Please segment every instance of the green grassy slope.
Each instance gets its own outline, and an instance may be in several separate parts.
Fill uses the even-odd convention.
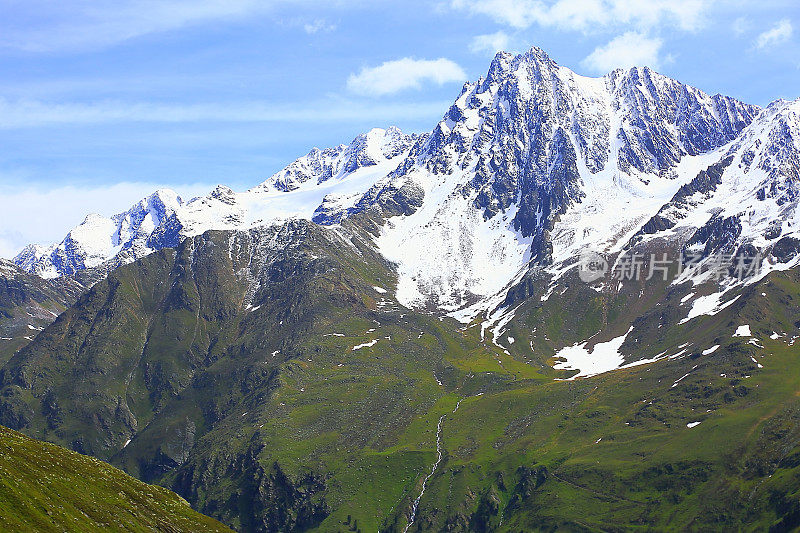
[[[352,502],[370,502],[357,512],[362,522],[378,526],[408,490],[413,490],[417,472],[427,462],[428,418],[448,391],[498,388],[513,375],[496,360],[497,347],[487,347],[452,321],[401,309],[386,292],[395,284],[392,269],[354,233],[325,231],[311,224],[292,223],[260,235],[212,232],[114,271],[0,370],[3,387],[0,420],[31,434],[113,462],[141,479],[172,487],[199,509],[242,529],[265,530],[306,528],[321,523]],[[374,464],[393,471],[401,481],[386,495],[370,473]]]
[[[164,488],[145,484],[98,460],[69,451],[54,445],[37,441],[0,426],[0,529],[7,531],[54,531],[159,531],[172,532],[229,531],[224,525],[192,510],[186,501]]]
[[[499,345],[482,336],[479,321],[467,326],[433,314],[404,309],[391,297],[396,278],[392,268],[376,254],[363,234],[347,225],[332,230],[294,221],[278,228],[247,233],[211,232],[114,271],[0,369],[0,420],[31,434],[104,458],[135,476],[173,489],[199,510],[241,531],[404,531],[425,478],[429,478],[410,531],[471,531],[727,529],[790,530],[800,514],[795,456],[800,436],[800,370],[794,338],[800,325],[800,279],[796,272],[776,273],[744,291],[740,299],[721,313],[678,324],[689,310],[680,306],[689,286],[629,286],[601,292],[568,278],[544,301],[548,280],[533,280],[512,292],[516,313]],[[624,333],[635,326],[622,348],[630,361],[684,351],[675,358],[579,380],[558,381],[575,373],[550,368],[557,348],[589,339],[604,341]],[[741,324],[749,324],[761,347],[731,335]]]
[[[503,392],[464,399],[456,413],[448,413],[442,424],[443,460],[422,501],[415,530],[526,531],[548,530],[623,531],[703,530],[790,531],[800,526],[800,347],[792,340],[800,336],[800,276],[797,272],[775,273],[744,292],[739,304],[685,326],[692,332],[686,356],[574,381],[524,383]],[[738,325],[749,324],[759,347],[746,338],[732,336]],[[721,346],[711,354],[701,353],[715,345]]]

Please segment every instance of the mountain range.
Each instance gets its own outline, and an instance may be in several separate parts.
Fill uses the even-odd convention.
[[[29,245],[10,263],[0,264],[0,333],[0,424],[109,462],[141,480],[171,488],[201,512],[241,531],[439,531],[735,529],[788,531],[800,525],[800,394],[795,343],[800,334],[800,102],[775,101],[764,109],[682,84],[646,68],[618,69],[600,78],[581,77],[534,48],[521,55],[497,53],[485,77],[465,84],[452,106],[428,134],[405,134],[396,128],[373,129],[344,146],[312,151],[244,193],[220,185],[206,196],[185,201],[172,191],[160,190],[113,218],[91,215],[54,246]],[[587,257],[602,267],[586,278]]]

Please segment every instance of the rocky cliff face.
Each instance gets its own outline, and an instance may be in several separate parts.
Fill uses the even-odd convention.
[[[699,251],[705,258],[720,253],[735,255],[745,252],[775,258],[772,251],[779,241],[784,245],[797,237],[798,203],[800,184],[798,173],[800,161],[800,122],[797,103],[775,102],[732,143],[717,154],[718,159],[680,189],[641,230],[640,234],[663,236],[683,232],[689,235],[685,249]],[[781,250],[779,262],[786,262],[790,259]]]

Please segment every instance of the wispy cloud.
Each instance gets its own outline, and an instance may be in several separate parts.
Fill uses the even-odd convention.
[[[336,29],[336,25],[328,22],[324,19],[316,19],[311,22],[304,23],[303,28],[307,34],[326,33],[334,31]]]
[[[106,101],[90,103],[52,103],[35,100],[18,100],[12,101],[0,98],[0,129],[28,128],[55,125],[78,125],[135,122],[169,123],[212,122],[339,122],[372,120],[376,122],[406,119],[424,119],[438,116],[448,103],[442,101],[378,103],[336,98],[317,102],[299,102],[281,106],[259,101],[230,103],[189,104],[179,105],[145,102]],[[371,91],[388,91],[393,81],[381,78],[370,80],[368,76],[354,83],[366,93],[370,92],[369,83],[374,82]],[[454,72],[444,74],[437,70],[438,80],[448,80],[454,76]],[[466,79],[458,66],[458,79]],[[406,78],[394,83],[410,83]]]
[[[466,81],[467,75],[459,65],[449,59],[441,58],[433,60],[407,58],[385,62],[376,67],[365,67],[357,74],[351,74],[347,82],[348,89],[357,94],[373,96],[387,95],[409,89],[419,89],[425,81],[441,85],[451,82],[461,82]]]
[[[35,52],[72,50],[108,46],[149,34],[163,32],[212,21],[240,18],[272,7],[275,1],[261,2],[254,0],[117,0],[113,2],[72,1],[56,3],[46,0],[5,1],[19,18],[36,20],[36,26],[10,24],[13,20],[0,25],[2,29],[1,46]],[[33,16],[41,13],[48,13],[47,17]]]
[[[622,25],[632,25],[641,30],[661,25],[671,25],[686,30],[696,30],[705,23],[705,13],[712,0],[652,0],[645,2],[638,0],[451,0],[450,4],[452,8],[488,16],[498,23],[521,29],[528,28],[535,25],[587,32],[600,28],[618,27]]]
[[[475,36],[470,44],[470,50],[474,53],[482,54],[484,53],[493,54],[499,51],[509,51],[510,41],[509,35],[503,31],[499,31],[495,33]]]
[[[255,17],[273,14],[283,8],[320,7],[339,9],[348,9],[371,5],[381,0],[116,0],[103,2],[90,0],[0,0],[3,16],[0,20],[0,48],[23,50],[29,52],[71,52],[105,48],[148,35],[177,30],[206,24],[247,21]],[[314,19],[300,26],[309,33],[332,30],[336,26],[322,19]]]
[[[583,66],[597,73],[606,73],[616,68],[625,68],[635,66],[649,66],[657,69],[660,63],[659,54],[663,43],[661,39],[649,37],[643,33],[633,32],[628,32],[615,38],[605,45],[597,48],[587,57],[582,62]]]
[[[789,41],[793,34],[793,25],[789,19],[783,19],[770,29],[758,35],[755,41],[756,48],[761,49],[767,49]]]

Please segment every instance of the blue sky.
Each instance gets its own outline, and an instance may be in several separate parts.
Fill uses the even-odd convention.
[[[496,49],[521,52],[534,45],[544,48],[557,62],[585,75],[601,75],[617,66],[650,65],[661,72],[712,93],[721,92],[762,106],[777,98],[800,98],[800,9],[796,1],[636,0],[449,0],[424,2],[281,0],[117,0],[113,2],[78,0],[0,0],[0,256],[8,257],[28,242],[57,241],[89,211],[112,215],[159,186],[168,186],[191,198],[222,182],[236,189],[250,188],[314,146],[325,147],[350,141],[358,132],[394,124],[407,131],[428,131],[442,116],[464,82],[484,74]]]

